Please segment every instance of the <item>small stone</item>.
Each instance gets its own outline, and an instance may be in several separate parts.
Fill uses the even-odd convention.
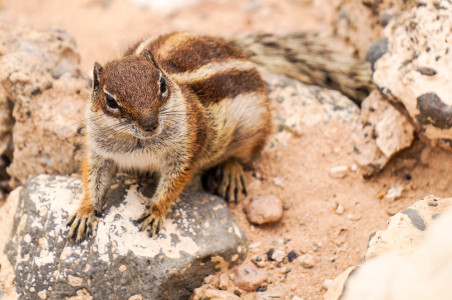
[[[302,267],[307,268],[313,268],[315,264],[315,258],[313,255],[309,254],[302,254],[299,259]]]
[[[282,216],[283,212],[283,208],[282,201],[274,195],[269,195],[265,196],[258,196],[253,198],[250,203],[245,209],[248,219],[251,223],[260,225],[263,224],[276,222],[280,220]]]
[[[272,259],[278,262],[282,262],[284,258],[285,256],[286,258],[286,253],[282,250],[277,250],[275,251],[274,251],[272,255]]]
[[[235,295],[231,292],[213,289],[201,288],[194,289],[193,295],[191,299],[196,300],[214,299],[217,300],[240,300],[240,297]]]
[[[289,262],[293,262],[293,260],[295,260],[298,256],[298,254],[293,250],[289,252],[287,257],[288,257]]]
[[[274,258],[273,260],[272,256],[274,252],[274,250],[272,247],[270,250],[266,252],[268,262],[269,261],[274,261]]]
[[[288,210],[292,207],[293,203],[290,201],[291,202],[287,202],[283,205],[283,209],[285,210]]]
[[[343,206],[342,205],[337,203],[337,205],[335,209],[335,213],[339,215],[342,215],[343,214],[345,210]]]
[[[290,299],[295,300],[304,300],[304,298],[298,296],[294,296]]]
[[[284,184],[285,180],[283,178],[279,177],[275,177],[273,178],[273,182],[276,186],[280,186],[280,187],[284,186]]]
[[[218,287],[222,290],[226,290],[228,287],[229,280],[228,273],[221,273],[219,277],[219,282]]]
[[[343,178],[347,175],[348,171],[348,166],[342,165],[338,165],[340,166],[335,166],[330,169],[329,175],[333,178],[339,179]]]
[[[253,256],[251,260],[259,267],[265,267],[266,263],[264,259],[260,256],[258,255],[254,255],[256,256]]]
[[[320,241],[319,243],[313,244],[312,249],[312,250],[316,252],[317,251],[318,251],[322,244],[321,243]]]
[[[403,191],[403,187],[402,187],[398,185],[395,187],[390,188],[384,197],[385,199],[394,201],[401,197]]]
[[[248,262],[237,267],[232,274],[232,280],[237,287],[247,292],[254,291],[258,288],[265,282],[267,281],[267,273],[258,268],[252,263]]]
[[[276,240],[272,240],[271,245],[277,248],[281,247],[284,243],[284,240],[282,239],[274,239]]]
[[[333,281],[332,279],[328,279],[324,280],[322,284],[322,288],[328,290],[330,288]]]

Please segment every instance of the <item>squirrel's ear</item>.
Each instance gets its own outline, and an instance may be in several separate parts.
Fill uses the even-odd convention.
[[[97,62],[95,62],[93,72],[93,87],[96,88],[99,86],[100,80],[100,76],[102,75],[103,67]]]
[[[143,56],[151,62],[157,69],[161,70],[160,66],[159,66],[150,50],[147,49],[143,51],[142,56]]]

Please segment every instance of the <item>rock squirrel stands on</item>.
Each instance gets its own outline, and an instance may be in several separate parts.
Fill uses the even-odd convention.
[[[271,119],[266,87],[255,65],[261,65],[271,71],[287,75],[304,82],[338,90],[357,102],[363,99],[371,90],[370,67],[337,50],[338,41],[331,39],[322,39],[311,33],[304,33],[281,36],[270,34],[251,35],[240,39],[228,41],[215,37],[194,35],[187,33],[173,33],[140,41],[126,51],[122,57],[106,63],[103,67],[96,62],[94,66],[92,92],[86,113],[87,138],[82,171],[84,194],[80,207],[69,220],[69,237],[79,242],[92,233],[95,217],[100,215],[105,204],[104,196],[111,180],[117,169],[159,174],[159,179],[155,193],[146,206],[146,210],[138,220],[141,230],[149,230],[150,236],[157,234],[171,205],[197,171],[210,169],[216,166],[218,181],[215,192],[227,200],[237,200],[246,191],[242,165],[250,162],[260,153],[271,131]]]

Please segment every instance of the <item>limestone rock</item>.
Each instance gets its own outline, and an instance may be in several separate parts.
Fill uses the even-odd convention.
[[[267,280],[267,276],[266,272],[258,268],[252,263],[248,262],[238,266],[235,270],[231,275],[233,283],[239,288],[245,291],[253,291],[260,287]]]
[[[382,30],[395,19],[402,12],[415,6],[420,1],[414,0],[400,1],[396,0],[374,1],[341,0],[339,1],[319,0],[324,2],[324,5],[330,6],[333,5],[336,7],[337,13],[332,16],[331,21],[334,34],[346,40],[356,48],[361,59],[364,59],[369,48],[376,39],[381,38]]]
[[[410,146],[414,138],[414,129],[408,117],[400,112],[390,103],[382,98],[378,91],[374,91],[363,101],[361,113],[362,130],[355,138],[355,147],[358,153],[357,160],[361,173],[366,177],[373,175],[384,167],[393,155]]]
[[[370,235],[368,249],[365,255],[366,260],[362,265],[351,267],[338,276],[334,281],[325,296],[325,300],[389,299],[414,300],[429,299],[451,299],[452,295],[449,286],[449,279],[452,275],[452,268],[450,264],[452,249],[452,241],[449,237],[452,224],[452,198],[443,198],[432,196],[428,196],[406,209],[391,217],[387,229]]]
[[[68,216],[74,212],[81,200],[82,190],[80,178],[62,176],[40,175],[29,180],[22,190],[19,205],[14,218],[14,230],[7,248],[7,255],[14,267],[18,291],[21,297],[32,299],[38,298],[38,293],[46,289],[47,298],[58,299],[74,296],[81,290],[95,299],[105,299],[118,297],[124,299],[137,295],[145,299],[183,299],[188,297],[193,289],[201,285],[203,277],[239,263],[245,258],[247,250],[247,238],[234,221],[224,201],[220,198],[202,193],[188,193],[181,196],[176,202],[158,237],[150,239],[146,232],[140,232],[134,222],[144,210],[144,205],[137,193],[137,185],[121,177],[117,184],[114,184],[107,195],[110,199],[104,215],[98,220],[96,235],[76,246],[65,238],[68,232],[66,225]]]
[[[434,299],[452,299],[452,292],[450,288],[450,279],[452,275],[452,266],[450,262],[452,258],[452,240],[450,236],[450,229],[452,225],[452,212],[449,208],[428,230],[421,241],[415,240],[410,251],[403,255],[392,251],[371,259],[362,265],[349,279],[343,295],[340,299],[347,300],[370,299],[368,300],[385,299],[415,300]]]
[[[251,223],[260,225],[263,224],[276,222],[280,220],[282,216],[283,212],[283,205],[281,200],[277,197],[273,195],[268,195],[266,196],[259,196],[253,197],[250,203],[245,209],[248,219]]]
[[[452,7],[449,1],[430,0],[409,10],[404,11],[391,26],[386,27],[385,34],[388,38],[388,51],[375,65],[375,71],[373,79],[379,89],[389,97],[394,97],[407,111],[413,122],[426,137],[432,140],[444,141],[449,144],[452,139],[452,84],[449,78],[452,65],[452,55],[450,51],[450,33],[449,29],[452,25]]]
[[[367,251],[365,255],[365,260],[383,253],[390,252],[403,253],[408,252],[423,239],[427,227],[429,227],[436,217],[452,205],[452,198],[443,198],[432,196],[428,196],[423,199],[418,201],[410,207],[398,213],[390,218],[387,229],[383,231],[379,231],[372,235],[369,242]]]
[[[83,114],[85,103],[88,98],[88,81],[80,76],[79,65],[80,57],[75,48],[75,42],[71,36],[62,30],[37,31],[28,26],[16,24],[10,20],[0,19],[0,95],[0,155],[7,154],[12,161],[7,173],[12,177],[11,186],[23,183],[31,174],[50,173],[64,173],[69,174],[77,171],[80,162],[82,139],[81,133]]]

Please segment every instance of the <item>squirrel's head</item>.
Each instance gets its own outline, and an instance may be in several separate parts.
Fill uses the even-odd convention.
[[[102,112],[104,117],[111,129],[123,133],[129,133],[138,138],[147,138],[152,136],[160,130],[160,112],[170,97],[173,85],[172,83],[158,65],[149,51],[145,51],[143,55],[134,55],[128,56],[109,62],[103,68],[97,61],[94,66],[93,77],[93,86],[91,98],[91,109],[96,112]]]

